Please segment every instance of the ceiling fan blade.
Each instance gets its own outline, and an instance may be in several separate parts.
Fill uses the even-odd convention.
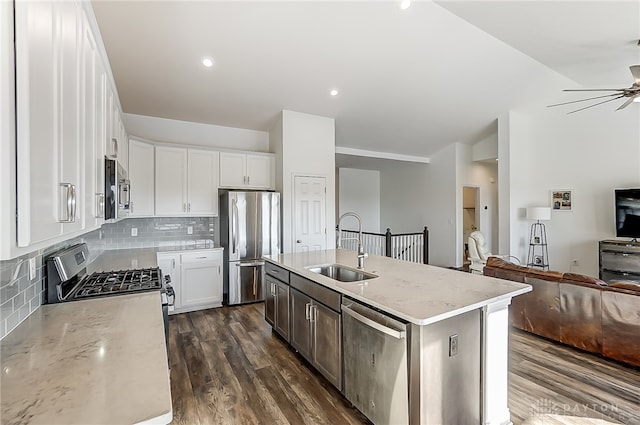
[[[595,91],[623,91],[627,89],[565,89],[562,91],[569,92],[576,92]]]
[[[552,107],[582,102],[597,99],[608,97],[616,96],[620,96],[620,94],[618,93],[613,93],[615,94],[611,94],[593,97],[572,101],[561,103],[549,105],[546,107]]]
[[[635,80],[636,85],[637,84],[640,84],[640,65],[632,65],[634,66],[630,66],[630,70]]]
[[[630,97],[628,100],[615,110],[620,110],[625,108],[633,102],[635,97]]]
[[[625,97],[624,95],[620,95],[617,97],[613,97],[615,98],[610,99],[587,106],[570,112],[567,114],[571,114],[577,112],[596,106],[619,99]]]

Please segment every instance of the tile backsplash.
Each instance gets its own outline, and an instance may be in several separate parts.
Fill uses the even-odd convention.
[[[105,250],[116,249],[149,248],[187,241],[215,240],[215,228],[218,218],[208,217],[158,217],[154,218],[128,218],[115,223],[106,223],[101,228],[77,237],[11,260],[0,261],[0,340],[41,305],[44,297],[44,280],[45,276],[44,259],[52,253],[67,246],[82,242],[87,243],[91,257],[95,258]],[[34,279],[29,279],[29,260],[33,258],[36,264],[36,273]],[[132,229],[136,229],[137,236],[132,236]]]

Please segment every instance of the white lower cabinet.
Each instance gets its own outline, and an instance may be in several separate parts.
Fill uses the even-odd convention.
[[[157,253],[158,266],[162,269],[163,274],[170,274],[171,282],[175,292],[174,313],[179,313],[221,306],[223,294],[222,277],[223,251],[220,247],[216,249],[184,252],[167,252]]]

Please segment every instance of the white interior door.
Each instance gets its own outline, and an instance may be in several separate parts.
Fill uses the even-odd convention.
[[[322,177],[294,176],[294,215],[293,248],[294,252],[303,252],[326,249],[326,179]]]

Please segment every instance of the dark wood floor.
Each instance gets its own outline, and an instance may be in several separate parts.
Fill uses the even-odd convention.
[[[236,307],[226,307],[170,316],[170,355],[174,424],[362,424],[368,422],[332,386],[273,333],[263,318],[263,303]],[[536,414],[552,413],[567,416],[592,417],[625,424],[640,424],[640,371],[584,353],[515,330],[511,332],[509,405],[515,425]]]

